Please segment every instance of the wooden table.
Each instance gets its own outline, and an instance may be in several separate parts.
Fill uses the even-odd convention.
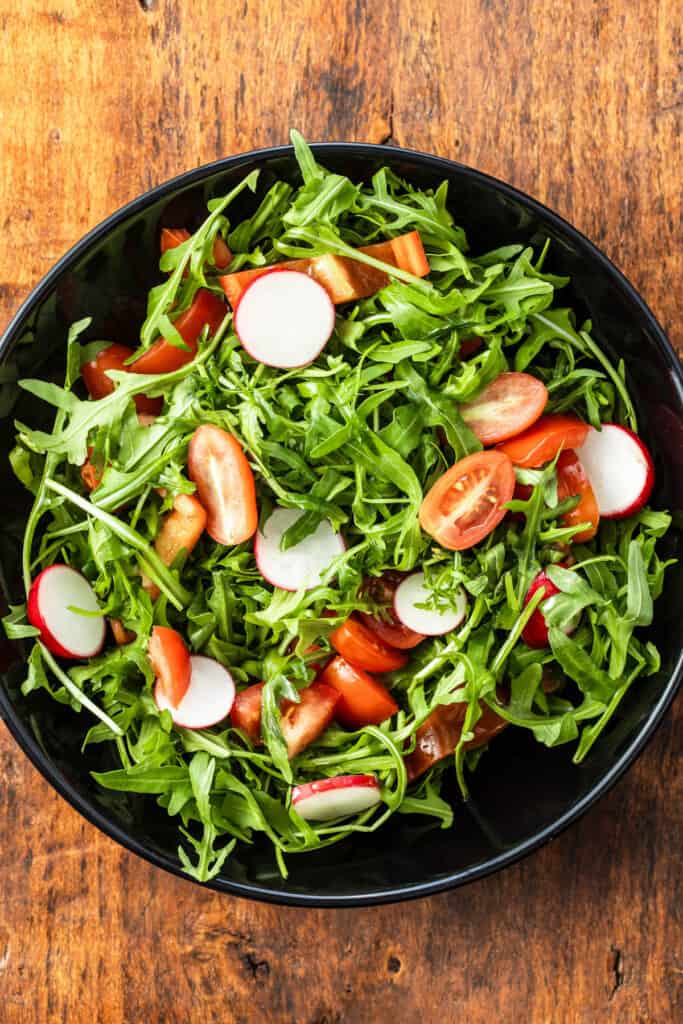
[[[189,167],[238,151],[285,141],[291,124],[311,138],[380,141],[441,153],[502,177],[550,204],[602,246],[643,293],[679,348],[683,350],[681,192],[683,101],[682,0],[447,0],[395,1],[293,0],[0,0],[0,224],[0,327],[55,260],[90,227],[138,193]],[[357,911],[301,911],[229,899],[164,874],[123,851],[87,824],[51,790],[0,727],[0,1019],[6,1024],[248,1022],[323,1024],[427,1021],[667,1024],[683,1016],[683,947],[681,869],[683,779],[679,770],[681,701],[640,760],[613,792],[558,841],[501,875],[450,894],[406,905]]]

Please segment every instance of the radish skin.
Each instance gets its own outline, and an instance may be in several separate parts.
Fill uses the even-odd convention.
[[[103,615],[96,616],[79,614],[78,610],[90,613],[101,611],[97,598],[90,584],[83,575],[67,565],[55,564],[42,571],[33,582],[30,589],[27,606],[27,616],[32,625],[40,630],[42,641],[50,652],[60,657],[74,660],[90,658],[98,654],[104,645],[106,630],[106,621]]]
[[[296,786],[292,789],[292,806],[302,818],[308,821],[326,821],[358,814],[375,806],[381,801],[380,787],[375,777],[371,775],[344,775],[320,780]]]
[[[608,519],[625,518],[640,510],[648,501],[654,485],[654,468],[651,455],[641,439],[629,429],[617,424],[603,424],[601,430],[590,428],[584,444],[576,451],[592,487],[601,517]]]

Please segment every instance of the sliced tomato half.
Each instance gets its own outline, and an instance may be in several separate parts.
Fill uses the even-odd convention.
[[[515,477],[512,461],[501,451],[486,451],[472,454],[459,461],[437,480],[423,501],[419,516],[421,526],[441,546],[450,550],[464,550],[480,542],[500,523],[506,513],[504,505],[512,499],[515,486]]]
[[[178,348],[162,337],[158,340],[128,368],[134,372],[148,374],[155,374],[171,372],[185,365],[195,357],[198,345],[198,339],[205,325],[209,324],[209,337],[216,333],[226,314],[226,306],[221,298],[207,289],[199,289],[190,307],[172,322],[189,349]]]
[[[81,374],[89,394],[94,399],[98,400],[105,397],[113,392],[115,387],[114,381],[105,372],[109,370],[129,371],[130,367],[126,365],[126,360],[133,354],[133,350],[125,345],[111,344],[99,352],[94,359],[84,364],[81,369]],[[161,411],[163,404],[163,398],[148,398],[143,395],[136,395],[134,401],[139,413],[158,415]]]
[[[362,622],[352,616],[330,634],[329,639],[336,651],[355,666],[370,672],[391,672],[403,667],[407,662],[407,656],[392,648]]]
[[[300,691],[300,703],[283,701],[281,705],[281,729],[288,748],[288,755],[291,759],[313,742],[329,726],[340,697],[337,691],[319,681],[315,682]],[[246,735],[255,745],[261,743],[261,715],[263,682],[251,686],[237,694],[230,715],[232,725]]]
[[[214,425],[205,424],[196,429],[189,444],[188,457],[188,469],[190,477],[196,485],[200,500],[207,513],[206,530],[216,542],[227,546],[242,543],[255,533],[258,521],[254,476],[239,442],[230,434]]]
[[[405,760],[409,781],[413,781],[442,759],[453,754],[460,738],[467,707],[465,702],[438,706],[417,730],[415,750]],[[472,749],[482,746],[505,728],[508,723],[493,711],[488,705],[484,703],[481,716],[473,728],[473,738],[465,744],[467,749]]]
[[[154,626],[148,645],[148,654],[156,678],[159,682],[168,700],[174,708],[178,706],[188,689],[191,675],[191,665],[189,652],[180,634],[172,628],[160,626]]]
[[[335,711],[335,718],[343,725],[352,729],[357,729],[370,724],[379,724],[398,711],[398,706],[385,686],[363,670],[352,665],[340,656],[336,656],[326,667],[320,676],[320,681],[338,691],[340,699]]]
[[[600,517],[597,501],[591,485],[580,459],[574,451],[568,450],[561,453],[557,462],[558,498],[560,502],[577,495],[580,499],[578,505],[561,517],[565,527],[587,522],[590,526],[573,536],[573,541],[584,542],[593,538],[597,533]]]
[[[562,414],[549,414],[540,418],[532,427],[515,437],[498,445],[497,450],[506,454],[515,465],[526,468],[537,468],[554,459],[559,451],[578,448],[582,445],[588,435],[589,425],[585,423],[575,416]]]
[[[461,416],[482,444],[488,446],[512,438],[528,428],[539,419],[547,403],[548,393],[543,382],[529,374],[517,372],[504,372],[492,381],[475,399],[460,406]]]

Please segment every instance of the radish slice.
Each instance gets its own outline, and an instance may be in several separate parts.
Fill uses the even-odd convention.
[[[345,775],[320,780],[293,787],[292,793],[292,805],[299,815],[307,821],[325,821],[357,814],[378,804],[381,799],[379,784],[373,775]]]
[[[328,520],[323,520],[314,533],[286,551],[280,549],[281,540],[287,529],[299,520],[305,513],[296,509],[275,508],[262,530],[258,531],[254,544],[254,554],[259,569],[264,578],[274,586],[289,591],[313,588],[321,583],[321,575],[329,566],[333,559],[345,551],[345,545],[341,534],[336,533]]]
[[[600,516],[604,518],[624,518],[640,510],[647,502],[654,484],[654,467],[650,453],[639,437],[627,428],[616,424],[603,424],[601,431],[591,427],[584,443],[577,451],[597,500]]]
[[[305,273],[289,270],[273,270],[255,279],[247,287],[239,301],[234,318],[235,330],[245,350],[255,359],[267,365],[284,369],[301,367],[309,364],[320,354],[332,333],[335,322],[335,311],[331,298],[323,287]]]
[[[225,719],[231,711],[235,697],[235,685],[232,677],[225,667],[213,659],[195,655],[190,658],[191,674],[188,688],[184,696],[177,706],[173,706],[168,699],[161,684],[157,682],[154,688],[154,699],[160,711],[169,710],[175,725],[194,730],[207,728]]]
[[[463,588],[458,588],[455,600],[456,608],[442,611],[417,607],[431,600],[432,592],[425,585],[425,577],[423,572],[417,572],[405,578],[396,589],[394,597],[394,611],[396,616],[407,628],[427,636],[442,635],[458,627],[465,618],[467,606],[467,598]]]
[[[100,612],[100,607],[90,583],[78,572],[67,565],[55,564],[42,571],[33,582],[29,594],[27,610],[28,620],[41,632],[41,640],[52,653],[60,657],[72,659],[90,658],[99,653],[104,644],[106,629],[105,616],[84,616],[70,609],[77,609],[89,613]]]

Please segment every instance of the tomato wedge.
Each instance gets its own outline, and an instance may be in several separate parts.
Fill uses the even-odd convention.
[[[206,530],[217,543],[228,546],[238,544],[250,538],[256,532],[258,521],[254,477],[242,448],[234,437],[216,426],[205,424],[196,429],[189,444],[188,459],[188,469],[190,477],[196,485],[200,500],[207,513]]]
[[[588,541],[594,537],[598,529],[600,516],[596,498],[581,461],[574,451],[569,450],[561,452],[557,462],[558,498],[560,502],[579,494],[580,500],[576,507],[562,516],[564,526],[573,526],[577,524],[587,522],[591,524],[588,528],[576,534],[572,540],[579,542]]]
[[[497,450],[508,455],[514,464],[526,468],[537,468],[550,461],[562,450],[579,448],[586,439],[590,426],[573,415],[549,414],[538,419],[534,425],[519,435],[498,445]]]
[[[460,406],[461,416],[483,445],[492,445],[515,436],[528,428],[539,419],[547,403],[548,397],[547,389],[543,382],[529,374],[517,372],[504,372],[489,384],[475,399]]]
[[[169,627],[155,626],[148,644],[148,654],[156,678],[159,682],[168,700],[174,707],[178,706],[188,689],[191,673],[190,655],[181,635],[175,630]]]
[[[185,365],[195,357],[198,345],[198,339],[205,324],[209,324],[209,336],[215,334],[223,320],[226,312],[226,307],[221,298],[206,289],[199,289],[190,307],[172,323],[190,349],[180,349],[163,338],[159,339],[129,367],[135,373],[154,374],[171,372]]]
[[[389,571],[380,576],[367,578],[362,589],[375,603],[382,605],[382,615],[373,616],[367,613],[358,613],[360,620],[382,640],[391,647],[401,650],[409,650],[418,645],[425,637],[402,624],[396,617],[393,607],[393,599],[396,588],[404,578],[404,573]]]
[[[459,461],[437,480],[424,499],[418,516],[422,527],[438,544],[449,550],[464,550],[478,543],[498,525],[506,514],[505,504],[512,499],[515,486],[515,477],[512,461],[501,451],[487,451],[472,454]]]
[[[186,240],[190,238],[190,232],[185,229],[179,228],[163,228],[161,232],[160,241],[160,252],[162,254],[168,250],[176,247]],[[229,248],[221,236],[217,235],[214,240],[213,251],[213,261],[216,268],[222,270],[226,269],[232,260],[232,255]]]
[[[337,720],[343,725],[352,729],[357,729],[370,724],[379,724],[399,710],[398,706],[389,692],[382,684],[360,668],[356,668],[340,656],[336,656],[326,667],[320,676],[320,681],[336,690],[341,696],[334,713]]]
[[[105,397],[113,392],[115,387],[114,381],[107,375],[106,370],[128,371],[132,368],[126,365],[126,360],[133,354],[133,350],[127,346],[116,344],[111,344],[99,352],[94,359],[84,364],[81,369],[81,374],[89,394],[92,398],[97,400]],[[163,404],[163,398],[148,398],[143,395],[136,395],[134,401],[139,413],[158,415],[161,411]]]
[[[465,702],[438,706],[418,729],[416,735],[416,745],[414,751],[405,758],[405,762],[409,781],[413,781],[439,761],[453,753],[460,738],[467,707]],[[481,716],[473,728],[474,738],[465,744],[467,749],[472,749],[482,746],[505,728],[508,723],[493,711],[488,705],[484,703]]]
[[[407,656],[392,648],[362,622],[351,617],[329,635],[329,641],[339,654],[356,667],[371,672],[391,672],[403,667],[407,662]]]
[[[300,691],[300,703],[283,701],[281,705],[281,729],[288,748],[288,757],[294,757],[314,741],[330,724],[340,697],[338,692],[325,684],[317,681]],[[237,694],[230,715],[232,726],[242,731],[255,744],[261,743],[261,710],[263,682],[251,686]]]

